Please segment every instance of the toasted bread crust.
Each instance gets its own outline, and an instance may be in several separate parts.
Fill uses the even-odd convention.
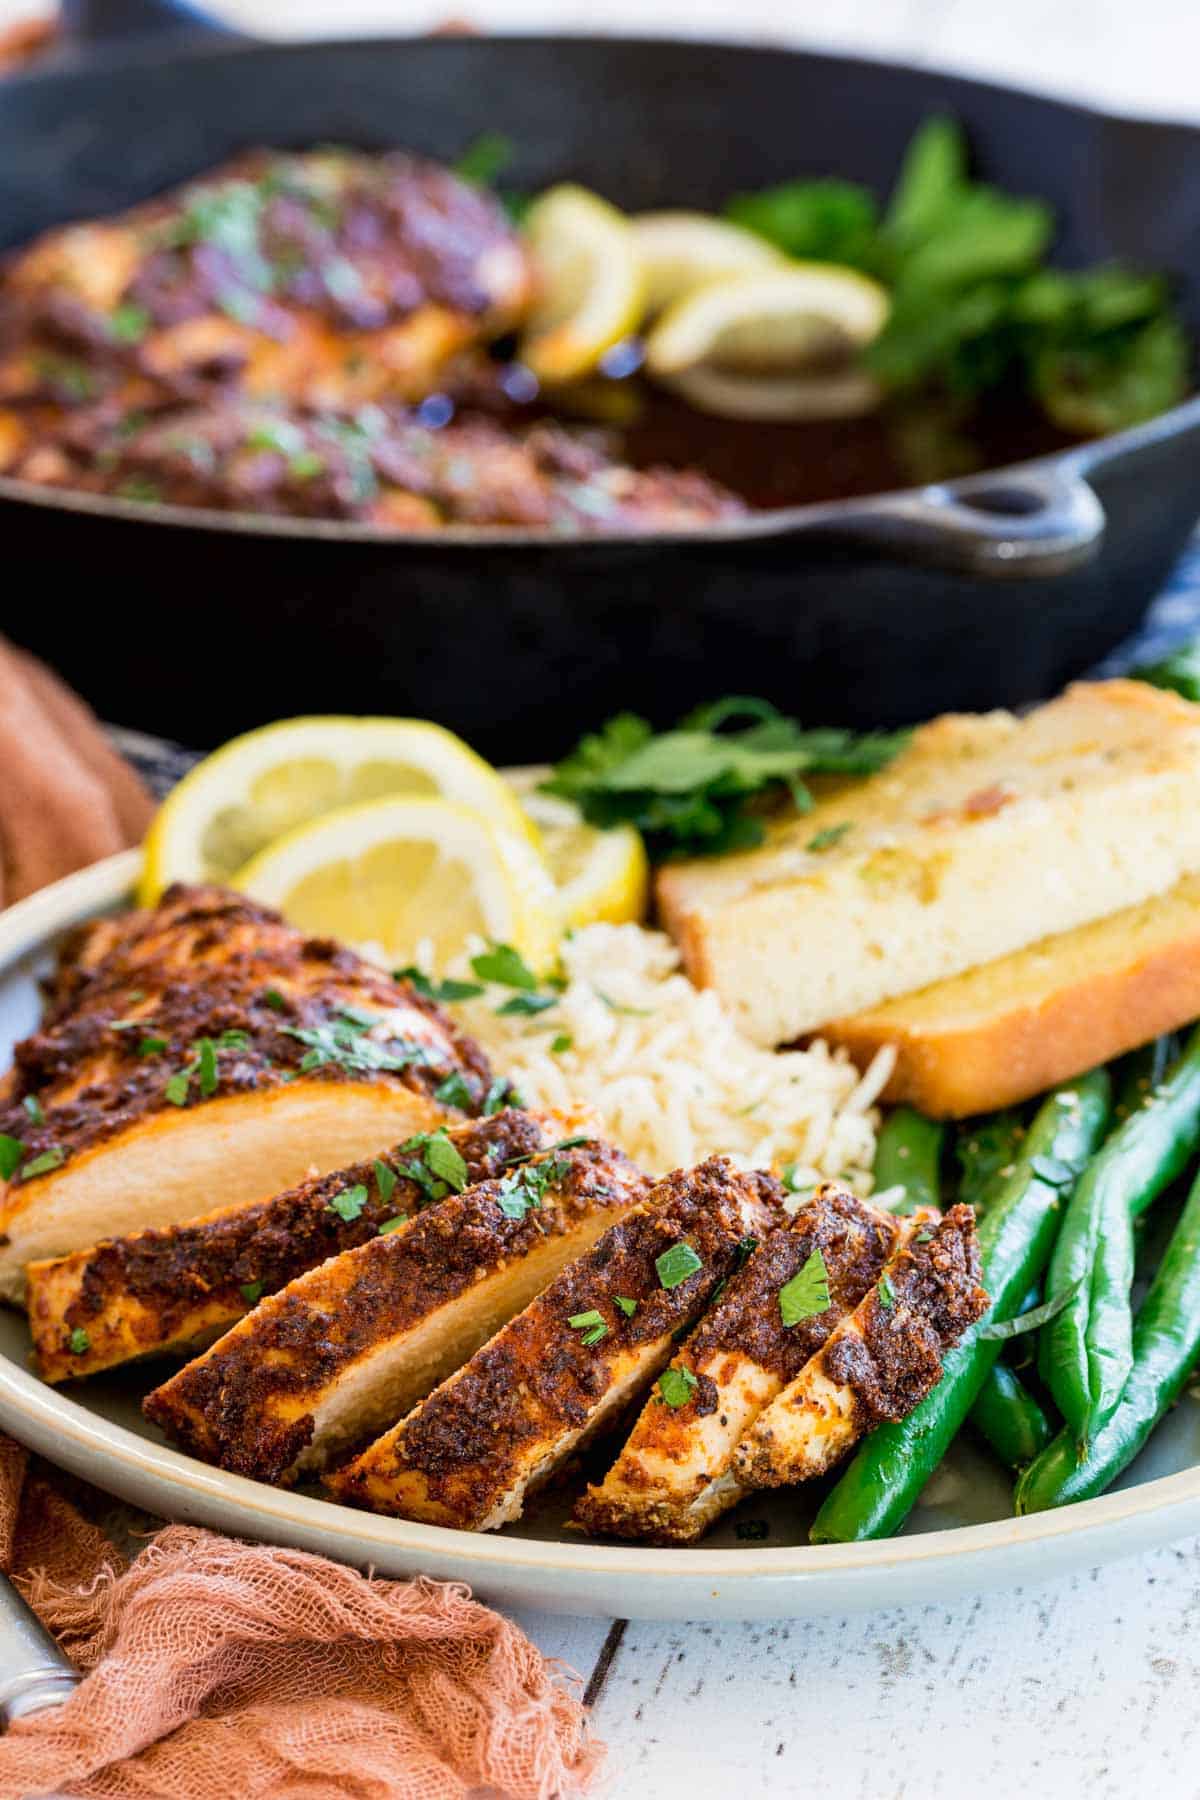
[[[1043,985],[1028,998],[1031,951],[1020,952],[952,981],[823,1028],[822,1036],[842,1047],[864,1068],[884,1045],[894,1046],[898,1056],[883,1096],[890,1103],[908,1103],[934,1118],[960,1118],[1018,1103],[1194,1020],[1200,1013],[1200,881],[1191,876],[1169,894],[1035,947],[1050,965],[1061,951],[1095,943],[1095,961],[1084,971],[1065,970],[1058,986]],[[1166,942],[1139,943],[1138,929],[1156,909],[1195,895],[1195,911]],[[981,1000],[974,1017],[963,1017],[960,1006],[947,1014],[946,1003],[986,979],[996,989],[990,1004]]]
[[[778,1044],[852,1016],[1166,892],[1200,865],[1200,819],[1193,802],[1200,771],[1200,708],[1138,682],[1082,683],[1027,715],[948,716],[921,727],[888,769],[819,798],[810,816],[784,812],[768,821],[764,845],[729,857],[666,865],[657,878],[658,905],[694,980],[716,989],[743,1030],[757,1043]],[[1016,878],[1025,867],[1037,870],[1037,880]]]
[[[744,1494],[730,1472],[735,1443],[764,1406],[795,1377],[877,1279],[896,1241],[897,1221],[829,1182],[783,1226],[769,1233],[670,1363],[695,1385],[682,1405],[669,1405],[652,1393],[614,1466],[601,1484],[590,1486],[575,1507],[574,1520],[589,1531],[662,1543],[691,1543]],[[819,1251],[830,1289],[828,1307],[789,1327],[783,1324],[779,1292]]]
[[[416,1215],[428,1202],[427,1188],[403,1172],[418,1152],[402,1146],[249,1205],[217,1211],[173,1228],[155,1229],[103,1242],[63,1258],[32,1263],[27,1271],[29,1320],[40,1373],[50,1383],[87,1375],[140,1356],[191,1345],[235,1322],[258,1302],[319,1263],[378,1236],[381,1228],[399,1215]],[[468,1186],[501,1174],[509,1161],[531,1154],[575,1128],[570,1120],[510,1110],[450,1127],[447,1136],[465,1162]],[[353,1189],[362,1206],[347,1217],[331,1203]],[[73,1334],[84,1333],[85,1348],[71,1350]]]
[[[622,1154],[595,1140],[535,1161],[554,1165],[555,1177],[538,1202],[514,1213],[502,1179],[489,1180],[430,1207],[406,1225],[325,1262],[265,1301],[208,1350],[145,1399],[145,1414],[191,1453],[227,1469],[277,1483],[292,1478],[300,1463],[316,1468],[335,1447],[319,1440],[317,1415],[335,1399],[340,1384],[358,1383],[373,1368],[386,1372],[377,1396],[358,1403],[354,1422],[362,1436],[378,1430],[418,1396],[396,1403],[390,1364],[412,1335],[468,1297],[473,1304],[485,1280],[504,1275],[560,1238],[564,1257],[581,1234],[597,1235],[608,1218],[639,1200],[648,1182]],[[422,1392],[448,1371],[436,1363],[434,1348]],[[383,1418],[370,1408],[384,1406]]]
[[[692,1171],[679,1171],[657,1184],[645,1202],[627,1214],[416,1410],[354,1462],[328,1480],[338,1497],[375,1510],[472,1529],[489,1529],[520,1515],[527,1490],[544,1480],[627,1399],[655,1377],[669,1359],[674,1332],[695,1317],[718,1282],[729,1270],[746,1234],[763,1234],[781,1217],[782,1189],[769,1177],[739,1174],[725,1158],[714,1158]],[[675,1285],[664,1288],[657,1262],[664,1253],[686,1241],[699,1257],[699,1267]],[[596,1313],[604,1323],[599,1340],[576,1321]],[[617,1296],[634,1303],[632,1315],[617,1305]]]

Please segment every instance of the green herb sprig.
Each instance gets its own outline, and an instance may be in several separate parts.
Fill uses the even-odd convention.
[[[650,855],[657,860],[690,855],[715,855],[756,846],[764,837],[763,806],[788,798],[799,811],[808,812],[814,802],[804,777],[818,773],[866,775],[885,767],[907,742],[907,732],[859,735],[836,728],[806,730],[764,699],[732,696],[696,710],[671,731],[655,733],[648,721],[630,714],[619,715],[582,741],[554,770],[543,790],[575,802],[591,824],[606,828],[629,821],[645,834]]]

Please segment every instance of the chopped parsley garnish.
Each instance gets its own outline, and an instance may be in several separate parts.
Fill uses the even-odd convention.
[[[140,1040],[137,1046],[137,1054],[141,1057],[149,1057],[159,1055],[168,1048],[168,1041],[162,1037],[154,1036],[146,1036]]]
[[[519,1107],[524,1103],[518,1091],[508,1078],[501,1077],[493,1081],[486,1095],[482,1110],[483,1116],[492,1116],[510,1106]]]
[[[39,1126],[45,1124],[45,1115],[40,1101],[36,1095],[31,1094],[24,1097],[22,1104],[25,1111],[33,1123]]]
[[[703,1261],[689,1242],[681,1241],[656,1257],[655,1266],[663,1290],[671,1290],[680,1285],[703,1267]]]
[[[66,1151],[61,1147],[55,1146],[44,1151],[23,1166],[21,1172],[21,1180],[27,1180],[51,1171],[62,1165],[66,1158]]]
[[[397,1184],[398,1176],[395,1170],[387,1163],[380,1159],[375,1159],[373,1166],[373,1171],[379,1195],[384,1204],[389,1202]]]
[[[481,187],[493,187],[498,176],[513,160],[514,148],[511,138],[496,132],[485,132],[471,142],[452,166],[453,173],[470,185]]]
[[[581,1341],[584,1346],[592,1346],[608,1334],[609,1326],[599,1311],[595,1308],[569,1317],[568,1322],[570,1327],[583,1333]]]
[[[811,1184],[800,1180],[800,1164],[793,1163],[786,1166],[782,1169],[780,1177],[783,1185],[788,1192],[796,1195],[811,1194],[813,1190]]]
[[[671,1408],[677,1409],[687,1404],[698,1385],[698,1380],[695,1374],[683,1367],[669,1367],[659,1376],[657,1384],[662,1401]]]
[[[175,1072],[166,1082],[164,1090],[165,1097],[170,1104],[181,1107],[187,1104],[189,1096],[191,1068]]]
[[[654,859],[696,854],[713,855],[753,847],[764,839],[761,801],[789,797],[799,812],[810,811],[813,801],[804,778],[810,773],[869,774],[887,765],[908,740],[906,733],[856,735],[840,728],[806,731],[764,699],[733,697],[696,710],[672,730],[657,734],[646,720],[627,713],[610,720],[599,732],[584,737],[574,751],[556,767],[544,790],[574,801],[590,823],[604,828],[628,821],[642,830]]]
[[[514,995],[495,1009],[498,1016],[532,1016],[542,1012],[558,1004],[559,996],[554,994],[522,993]]]
[[[552,1155],[556,1153],[585,1146],[593,1142],[593,1138],[585,1134],[580,1134],[562,1140],[540,1149],[520,1154],[507,1159],[505,1166],[512,1167],[530,1162],[538,1155]]]
[[[10,1135],[0,1133],[0,1179],[7,1181],[14,1175],[25,1153],[25,1146],[21,1141]]]
[[[493,943],[489,949],[471,959],[471,967],[480,980],[529,992],[535,991],[538,985],[537,979],[517,950],[511,944]]]
[[[929,1243],[933,1240],[934,1234],[933,1229],[923,1229],[916,1234],[913,1240],[915,1244],[921,1245]]]
[[[880,1304],[888,1311],[895,1305],[895,1292],[891,1281],[886,1273],[880,1276],[877,1287]]]
[[[837,845],[852,828],[852,821],[843,821],[820,830],[808,840],[805,847],[809,852],[820,853]]]
[[[261,1279],[241,1285],[240,1292],[247,1305],[254,1306],[262,1296],[264,1285]]]
[[[435,1088],[434,1097],[443,1104],[454,1106],[467,1112],[473,1105],[473,1096],[471,1088],[466,1079],[460,1071],[454,1071]]]
[[[728,1286],[730,1280],[743,1267],[758,1245],[758,1239],[752,1236],[746,1236],[736,1246],[732,1268],[720,1280],[709,1298],[708,1311],[716,1306]]]
[[[550,1046],[550,1052],[554,1055],[561,1055],[571,1050],[575,1039],[569,1034],[559,1033],[553,1039]]]
[[[287,1010],[287,1002],[284,996],[278,989],[269,988],[263,991],[262,999],[264,1004],[273,1011],[280,1012]]]
[[[626,1317],[632,1317],[637,1309],[637,1300],[619,1295],[612,1296],[614,1303]]]
[[[368,1201],[368,1190],[364,1184],[356,1184],[334,1196],[326,1209],[336,1214],[346,1223],[354,1222],[360,1217]]]
[[[298,1067],[305,1072],[330,1064],[357,1072],[402,1071],[413,1066],[429,1065],[434,1055],[426,1045],[404,1040],[393,1040],[395,1047],[387,1048],[366,1034],[380,1021],[367,1015],[344,1011],[336,1018],[314,1027],[282,1026],[282,1031],[308,1047]]]
[[[438,981],[431,978],[413,964],[393,971],[393,979],[398,982],[407,982],[423,997],[439,1002],[457,1002],[477,997],[485,991],[482,985],[449,978]]]
[[[569,1173],[571,1165],[565,1161],[552,1158],[538,1163],[529,1163],[512,1170],[501,1179],[497,1195],[497,1204],[503,1216],[515,1220],[521,1220],[530,1209],[539,1210],[547,1190]]]
[[[117,497],[127,500],[150,504],[159,502],[163,498],[158,484],[148,477],[140,474],[131,474],[119,483],[115,490]]]
[[[828,1311],[831,1304],[827,1268],[819,1248],[813,1250],[800,1269],[779,1291],[778,1299],[782,1324],[788,1329],[806,1319]]]
[[[327,466],[324,458],[314,451],[306,449],[291,457],[288,462],[288,471],[295,479],[303,481],[314,479],[323,473]]]
[[[137,343],[146,335],[151,323],[150,315],[143,307],[130,303],[121,303],[109,316],[108,324],[110,336],[117,342],[129,344]]]
[[[200,1092],[203,1097],[210,1097],[216,1090],[218,1083],[217,1053],[215,1043],[209,1038],[201,1038],[196,1045],[196,1067]]]
[[[68,1345],[71,1354],[80,1356],[86,1353],[91,1347],[90,1336],[86,1329],[79,1327],[74,1327],[69,1334]]]
[[[405,1213],[400,1213],[381,1223],[378,1229],[378,1235],[389,1235],[408,1222],[409,1215]]]
[[[417,1134],[400,1145],[396,1155],[409,1159],[399,1164],[399,1172],[415,1182],[422,1190],[428,1203],[439,1201],[451,1192],[462,1192],[469,1183],[469,1173],[465,1162],[443,1127],[432,1133]]]

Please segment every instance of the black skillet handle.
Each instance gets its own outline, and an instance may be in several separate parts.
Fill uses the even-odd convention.
[[[1107,524],[1102,503],[1080,469],[1067,462],[1045,464],[961,480],[950,486],[935,483],[911,493],[843,504],[817,530],[908,562],[940,567],[974,577],[1015,580],[1061,575],[1087,564],[1099,550]]]
[[[120,39],[154,37],[169,32],[196,38],[199,34],[226,37],[234,34],[189,0],[63,0],[61,14],[68,43],[83,48],[97,48]]]

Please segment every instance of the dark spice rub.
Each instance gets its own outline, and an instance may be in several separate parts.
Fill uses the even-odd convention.
[[[958,1204],[937,1225],[918,1216],[901,1222],[901,1241],[874,1286],[793,1381],[761,1413],[737,1446],[733,1465],[738,1480],[746,1487],[785,1485],[825,1472],[861,1435],[883,1421],[905,1418],[941,1379],[943,1353],[986,1311],[987,1295],[979,1283],[980,1259],[972,1209]]]
[[[0,1131],[22,1142],[26,1151],[15,1178],[28,1180],[30,1164],[48,1152],[59,1153],[55,1166],[150,1112],[193,1106],[218,1096],[272,1087],[297,1072],[328,1082],[370,1078],[405,1084],[429,1095],[456,1069],[464,1075],[465,1091],[481,1104],[492,1077],[485,1057],[435,1003],[332,941],[305,938],[272,910],[225,890],[175,886],[154,910],[132,916],[110,948],[64,997],[41,1030],[16,1045],[11,1091],[0,1111]],[[343,1045],[336,1040],[337,1027],[357,1009],[387,1022],[387,1028],[356,1046],[353,1020]],[[189,1071],[205,1038],[214,1046],[215,1072],[208,1082],[195,1067],[180,1088],[169,1091],[171,1079]],[[31,1120],[29,1100],[45,1115]]]
[[[259,1306],[207,1351],[147,1398],[145,1413],[192,1453],[226,1468],[270,1481],[287,1480],[384,1428],[465,1359],[554,1275],[566,1259],[597,1238],[614,1214],[643,1197],[648,1182],[621,1153],[594,1139],[534,1156],[519,1150],[507,1173],[430,1206],[411,1222],[314,1268]]]
[[[887,1268],[888,1294],[877,1284],[864,1302],[856,1320],[859,1328],[829,1344],[824,1366],[830,1378],[853,1389],[863,1428],[906,1417],[941,1378],[942,1354],[986,1311],[987,1294],[980,1284],[981,1263],[972,1208],[960,1204],[950,1210],[926,1240],[920,1231]]]
[[[762,1409],[793,1379],[877,1280],[896,1240],[897,1220],[828,1182],[788,1222],[765,1237],[672,1359],[669,1373],[647,1401],[617,1461],[600,1484],[589,1487],[577,1505],[574,1518],[590,1531],[660,1542],[693,1542],[745,1492],[730,1473],[736,1443]],[[806,1269],[816,1276],[809,1314],[785,1324],[780,1293]]]
[[[25,1263],[71,1252],[103,1238],[176,1222],[274,1193],[451,1117],[477,1111],[500,1094],[482,1052],[431,1001],[330,941],[305,938],[270,910],[219,889],[175,887],[155,909],[97,925],[69,946],[77,966],[52,981],[50,1012],[41,1030],[17,1046],[0,1113],[0,1148],[5,1152],[0,1290],[18,1292]]]
[[[669,1359],[674,1333],[694,1319],[722,1277],[731,1269],[744,1238],[764,1234],[781,1217],[780,1188],[770,1177],[743,1174],[719,1156],[688,1172],[679,1171],[656,1184],[647,1200],[606,1231],[591,1250],[568,1267],[514,1320],[402,1423],[329,1481],[340,1498],[377,1510],[473,1529],[490,1529],[519,1516],[528,1489],[546,1479],[590,1435],[645,1389]]]
[[[432,1177],[427,1167],[428,1141],[420,1138],[244,1207],[217,1212],[175,1227],[103,1242],[60,1259],[32,1264],[28,1271],[28,1311],[40,1374],[51,1382],[89,1374],[150,1353],[198,1346],[309,1268],[396,1227],[396,1221],[419,1212],[445,1184]],[[491,1117],[450,1126],[443,1134],[461,1158],[463,1187],[500,1175],[511,1160],[532,1154],[569,1130],[563,1120],[507,1109]],[[71,1349],[80,1329],[88,1340],[83,1351]],[[418,1165],[423,1181],[406,1172]]]

